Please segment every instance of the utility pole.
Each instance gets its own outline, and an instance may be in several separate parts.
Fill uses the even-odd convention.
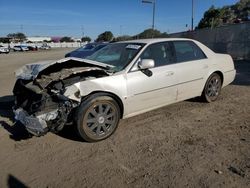
[[[84,37],[84,28],[85,27],[81,26],[82,37]]]
[[[152,28],[154,31],[155,27],[155,10],[156,0],[142,0],[142,3],[146,3],[154,5],[153,6],[153,15]]]
[[[191,27],[191,31],[193,31],[194,27],[194,0],[192,0],[192,14]]]
[[[154,0],[153,3],[153,19],[152,28],[154,31],[155,27],[155,8],[156,0]]]
[[[22,34],[23,32],[23,25],[21,23],[20,28]]]
[[[122,25],[120,25],[120,36],[122,36]]]

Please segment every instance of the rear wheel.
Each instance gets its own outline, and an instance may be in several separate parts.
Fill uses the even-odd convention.
[[[120,117],[120,109],[117,103],[114,99],[109,96],[100,96],[100,94],[95,94],[82,103],[80,107],[78,112],[77,127],[78,132],[83,139],[90,142],[94,142],[102,140],[107,138],[112,135],[115,131],[118,125]]]
[[[207,102],[212,102],[216,101],[221,91],[222,83],[220,76],[216,73],[213,73],[208,79],[206,83],[205,87],[202,94],[202,99]]]

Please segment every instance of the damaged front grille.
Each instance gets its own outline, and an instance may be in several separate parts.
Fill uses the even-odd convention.
[[[34,87],[30,88],[32,81],[17,80],[13,92],[15,96],[15,104],[14,109],[16,117],[20,121],[25,125],[28,131],[35,135],[41,135],[48,131],[56,132],[62,129],[66,122],[68,122],[68,117],[74,105],[69,99],[63,96],[59,93],[52,93],[45,90],[40,90]],[[35,121],[37,125],[37,130],[35,130],[34,125]],[[40,131],[44,128],[44,132]]]
[[[58,105],[58,101],[56,101],[57,96],[55,94],[51,95],[48,94],[48,93],[41,90],[37,91],[33,90],[32,89],[28,87],[29,83],[30,82],[26,83],[28,82],[24,80],[17,80],[13,92],[15,96],[15,106],[21,107],[31,115],[35,113],[39,113],[41,111],[46,111],[54,109],[56,109]]]
[[[20,79],[16,81],[13,91],[15,98],[15,106],[21,107],[22,108],[28,112],[31,113],[36,110],[38,110],[39,102],[40,104],[43,96],[43,95],[35,92],[27,88],[25,85],[29,83],[31,81],[23,80]],[[33,109],[36,107],[37,105],[37,109]]]

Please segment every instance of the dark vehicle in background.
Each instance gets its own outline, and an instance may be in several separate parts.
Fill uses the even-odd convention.
[[[65,57],[71,57],[84,58],[91,55],[95,52],[99,50],[108,45],[108,43],[88,43],[90,44],[86,44],[86,45],[75,50],[66,54]]]
[[[28,51],[37,51],[39,49],[37,47],[29,46],[26,47],[30,50]]]

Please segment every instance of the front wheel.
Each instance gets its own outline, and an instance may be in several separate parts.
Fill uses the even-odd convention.
[[[115,131],[118,125],[120,118],[120,109],[117,103],[114,99],[109,96],[100,96],[100,94],[95,94],[82,103],[78,110],[77,127],[78,132],[83,139],[89,142],[94,142],[102,140],[107,138],[112,135]]]
[[[216,101],[221,91],[222,83],[220,76],[216,73],[213,73],[208,79],[204,88],[202,95],[202,99],[207,102],[212,102]]]

